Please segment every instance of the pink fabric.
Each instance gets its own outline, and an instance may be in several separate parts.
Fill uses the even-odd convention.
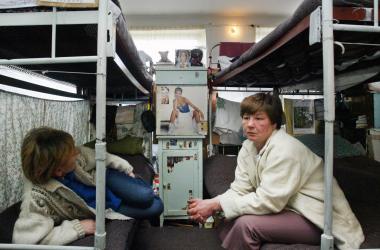
[[[250,43],[232,42],[221,42],[220,44],[220,48],[219,55],[222,56],[234,57],[239,56],[251,47],[254,43]]]
[[[232,221],[226,222],[222,227],[219,234],[222,241],[222,247],[231,250],[238,250],[242,249],[249,250],[259,250],[262,244],[267,242],[272,243],[295,244],[299,244],[320,245],[320,240],[321,230],[305,218],[302,216],[294,212],[285,210],[277,214],[261,215],[244,215],[239,217]]]

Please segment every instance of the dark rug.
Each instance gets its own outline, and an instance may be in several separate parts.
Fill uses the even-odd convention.
[[[140,228],[136,233],[131,250],[180,250],[219,250],[224,249],[220,246],[221,242],[218,237],[217,233],[215,229],[206,229],[194,227],[180,227],[166,226],[168,227],[161,227]]]

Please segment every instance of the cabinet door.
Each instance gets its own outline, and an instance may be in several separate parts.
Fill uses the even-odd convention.
[[[187,205],[188,199],[198,195],[198,189],[197,185],[198,181],[198,155],[196,150],[185,150],[181,151],[171,151],[163,152],[163,183],[164,215],[186,215]]]

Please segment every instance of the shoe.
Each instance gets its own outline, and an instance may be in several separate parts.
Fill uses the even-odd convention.
[[[172,135],[173,134],[174,134],[175,129],[175,125],[173,123],[169,123],[169,127],[168,134]]]

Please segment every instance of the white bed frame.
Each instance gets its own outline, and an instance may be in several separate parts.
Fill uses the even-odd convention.
[[[146,95],[149,93],[135,78],[124,64],[115,51],[116,31],[115,24],[112,19],[112,14],[109,8],[108,0],[99,0],[99,6],[98,10],[84,11],[67,11],[57,12],[55,6],[51,12],[4,13],[0,13],[0,26],[21,26],[48,25],[52,26],[52,42],[51,57],[45,58],[28,58],[22,59],[0,60],[0,65],[19,65],[42,64],[73,63],[97,62],[96,91],[96,122],[97,125],[95,150],[96,152],[96,214],[96,227],[94,247],[60,246],[56,246],[17,244],[0,244],[0,249],[47,249],[52,250],[67,249],[84,250],[97,249],[101,250],[105,249],[106,243],[105,220],[105,171],[106,149],[105,117],[106,97],[106,75],[107,57],[113,57],[115,62],[121,70],[140,91]],[[91,56],[55,57],[56,39],[56,25],[68,25],[69,24],[98,24],[97,51],[97,55]],[[107,43],[107,32],[109,32],[111,39]]]

